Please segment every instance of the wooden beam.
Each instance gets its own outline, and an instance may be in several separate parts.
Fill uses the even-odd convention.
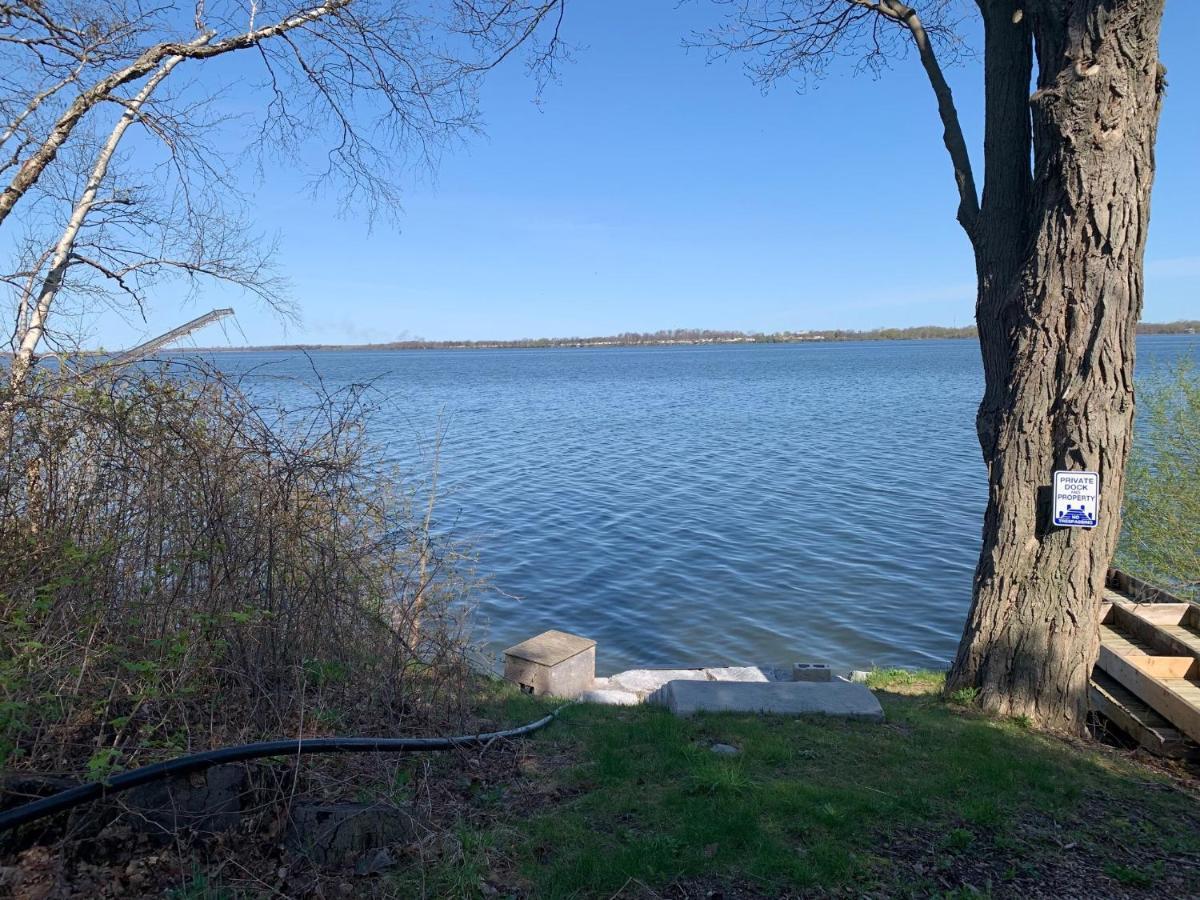
[[[1190,741],[1160,715],[1107,674],[1096,667],[1089,686],[1090,707],[1147,750],[1157,755],[1169,758],[1195,758],[1200,751],[1200,747]]]
[[[1185,603],[1189,606],[1193,604],[1145,581],[1115,568],[1109,568],[1107,575],[1107,581],[1117,591],[1138,602],[1167,603]]]
[[[1098,664],[1101,670],[1112,677],[1193,740],[1200,741],[1200,687],[1183,677],[1196,666],[1196,660],[1191,657],[1155,657],[1136,654],[1122,655],[1102,640]]]
[[[1176,626],[1189,611],[1184,604],[1164,604],[1164,606],[1183,607],[1173,611],[1172,615],[1166,615],[1160,612],[1152,612],[1149,618],[1144,613],[1145,608],[1126,603],[1114,604],[1103,623],[1152,648],[1154,652],[1150,655],[1190,657],[1200,662],[1200,648],[1163,626]],[[1159,605],[1155,605],[1154,609],[1159,609]]]
[[[1165,603],[1137,604],[1126,603],[1118,605],[1123,609],[1127,610],[1147,622],[1164,625],[1177,625],[1183,623],[1192,611],[1190,605],[1181,603]]]

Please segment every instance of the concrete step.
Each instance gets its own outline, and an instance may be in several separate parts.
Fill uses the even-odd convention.
[[[675,680],[667,683],[650,695],[647,701],[665,706],[677,715],[686,716],[701,712],[763,713],[789,716],[821,715],[882,721],[884,717],[880,703],[865,685],[837,681],[827,682],[730,682]]]

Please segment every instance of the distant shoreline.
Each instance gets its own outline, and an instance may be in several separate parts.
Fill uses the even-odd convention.
[[[859,331],[844,329],[765,333],[684,329],[646,333],[625,333],[611,336],[522,339],[505,341],[427,341],[418,339],[379,343],[345,344],[286,344],[237,347],[199,347],[186,352],[357,351],[540,349],[568,349],[598,347],[630,347],[693,346],[727,344],[783,344],[864,341],[975,339],[978,335],[975,327],[916,326],[908,328],[887,328]],[[1167,323],[1139,323],[1138,334],[1200,334],[1200,319]]]

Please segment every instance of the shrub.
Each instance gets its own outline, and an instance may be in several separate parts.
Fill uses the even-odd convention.
[[[1183,596],[1200,599],[1200,374],[1188,360],[1178,363],[1168,379],[1145,392],[1139,401],[1139,426],[1128,470],[1123,513],[1123,531],[1117,558],[1118,567]]]
[[[466,681],[460,601],[465,588],[450,551],[438,547],[413,515],[402,482],[381,472],[362,437],[367,394],[359,386],[334,395],[318,393],[304,410],[272,411],[253,404],[237,384],[200,363],[176,362],[116,370],[97,369],[84,378],[42,371],[13,418],[10,444],[0,470],[0,765],[96,777],[168,756],[229,743],[313,733],[418,733],[462,724]]]

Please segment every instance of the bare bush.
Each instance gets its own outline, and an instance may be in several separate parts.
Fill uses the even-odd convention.
[[[316,395],[308,408],[265,413],[232,381],[196,362],[102,371],[86,379],[40,371],[16,418],[12,447],[0,470],[0,764],[12,768],[100,775],[194,749],[279,735],[420,733],[462,724],[467,670],[462,654],[463,624],[458,609],[467,585],[448,562],[453,553],[433,543],[397,479],[381,475],[362,437],[367,398],[362,388]]]

